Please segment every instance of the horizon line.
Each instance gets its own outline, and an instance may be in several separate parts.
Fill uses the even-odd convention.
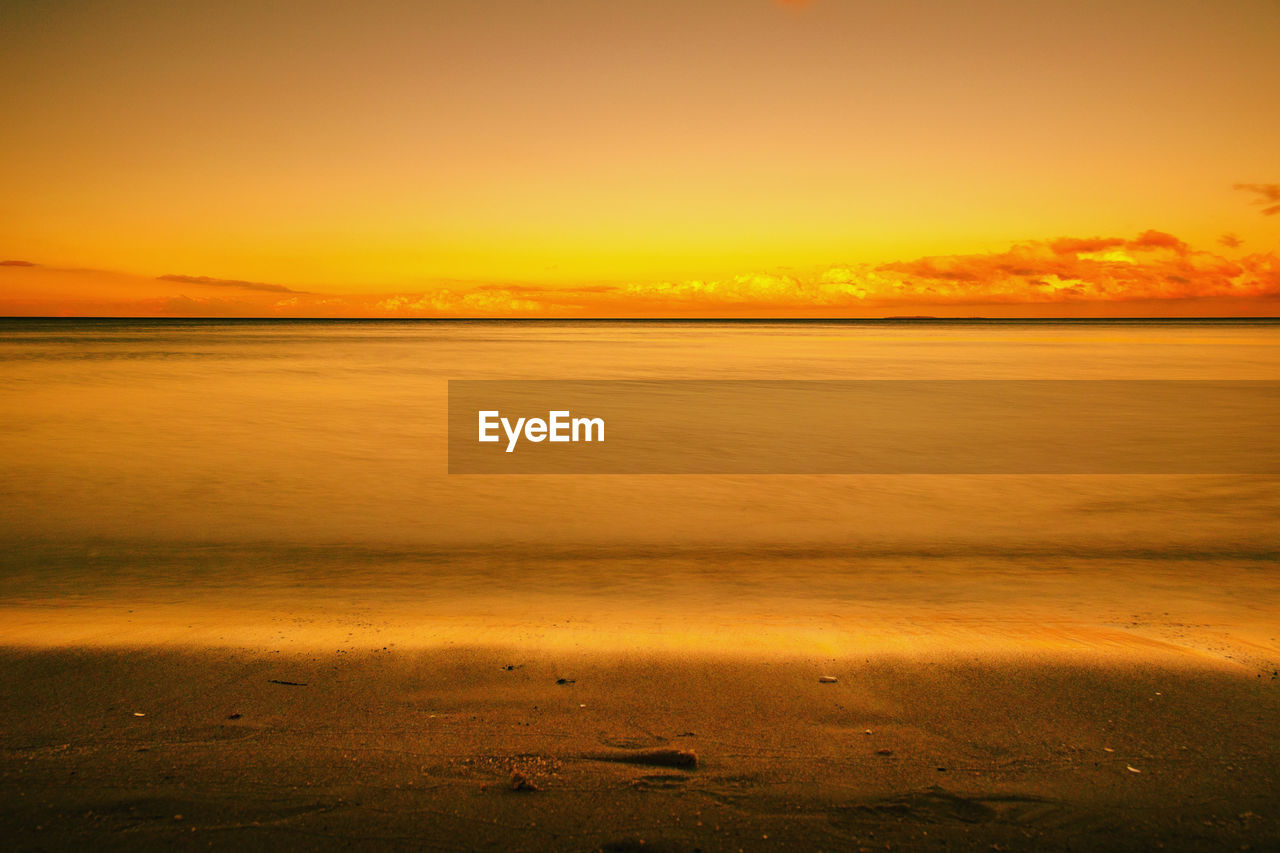
[[[237,322],[381,322],[386,323],[451,322],[556,323],[605,322],[654,323],[849,323],[872,322],[921,323],[997,322],[1004,323],[1037,322],[1137,322],[1280,321],[1280,315],[1132,316],[1061,316],[999,317],[978,315],[951,317],[920,315],[869,317],[615,317],[505,317],[483,316],[433,317],[310,317],[242,316],[218,317],[195,315],[151,316],[107,315],[0,315],[0,321],[127,321],[162,322],[179,320],[214,323]]]

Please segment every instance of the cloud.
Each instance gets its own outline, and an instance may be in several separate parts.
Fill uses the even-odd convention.
[[[1268,216],[1280,213],[1280,184],[1239,183],[1234,185],[1234,188],[1255,194],[1254,203],[1263,207],[1261,212]]]
[[[22,260],[0,260],[0,266],[11,267],[34,267],[38,265],[33,262]]]
[[[259,312],[259,305],[242,301],[179,295],[150,301],[141,305],[150,305],[158,315],[180,317],[224,317],[253,316]]]
[[[1071,236],[1021,242],[998,251],[926,256],[886,263],[833,264],[802,269],[778,268],[716,277],[581,284],[438,280],[406,292],[318,294],[254,282],[171,275],[155,279],[92,270],[62,271],[46,267],[8,274],[7,291],[0,300],[0,313],[144,316],[375,317],[588,317],[875,316],[924,313],[1059,316],[1068,314],[1183,313],[1275,313],[1280,301],[1280,253],[1263,251],[1229,258],[1218,248],[1203,251],[1166,232],[1150,230],[1131,236]],[[1240,245],[1235,235],[1224,235],[1218,242],[1234,250]]]
[[[219,287],[239,288],[247,290],[278,293],[297,293],[302,294],[307,292],[295,290],[281,285],[230,279],[223,279],[201,276],[167,274],[156,277],[160,281],[205,285]]]
[[[1049,248],[1057,255],[1098,255],[1117,250],[1148,251],[1160,249],[1170,249],[1177,252],[1185,252],[1189,248],[1186,243],[1170,234],[1154,230],[1148,230],[1131,239],[1114,237],[1110,238],[1097,237],[1085,238],[1059,238],[1048,242]]]
[[[1049,246],[1055,254],[1070,254],[1099,252],[1118,247],[1123,246],[1126,241],[1122,238],[1106,238],[1095,237],[1091,238],[1060,238],[1049,242]]]
[[[882,265],[879,270],[901,276],[899,292],[942,302],[1017,302],[1120,301],[1230,297],[1280,297],[1280,281],[1276,277],[1276,257],[1271,254],[1250,256],[1236,261],[1205,251],[1196,251],[1181,240],[1165,232],[1147,231],[1132,239],[1108,238],[1068,239],[1018,244],[1004,252],[936,257]]]
[[[1130,237],[1112,236],[1066,237],[1017,243],[1002,251],[928,256],[882,264],[834,264],[814,269],[746,272],[732,276],[568,286],[499,282],[444,281],[421,291],[320,299],[313,295],[289,293],[289,297],[263,304],[262,315],[289,316],[477,317],[858,315],[979,306],[1032,306],[1029,310],[1054,315],[1073,303],[1112,304],[1159,301],[1269,299],[1280,298],[1280,259],[1272,252],[1233,258],[1195,248],[1171,233],[1149,229]],[[168,304],[165,309],[207,313],[214,305],[208,301]]]
[[[907,306],[1052,305],[1219,299],[1280,299],[1280,258],[1270,252],[1233,260],[1209,251],[1198,251],[1172,234],[1151,229],[1132,237],[1069,237],[1015,244],[1005,251],[932,256],[883,264],[833,265],[805,273],[756,273],[716,279],[634,283],[617,287],[593,304],[600,306],[624,305],[644,314],[753,312],[759,315],[812,309],[852,313],[875,309],[896,310]]]
[[[1222,234],[1218,239],[1218,242],[1225,247],[1230,248],[1238,248],[1243,245],[1243,241],[1237,234],[1230,232]]]
[[[1126,248],[1142,251],[1158,249],[1169,249],[1183,255],[1189,250],[1189,246],[1181,240],[1168,233],[1152,230],[1148,230],[1139,235],[1135,239],[1124,244]]]

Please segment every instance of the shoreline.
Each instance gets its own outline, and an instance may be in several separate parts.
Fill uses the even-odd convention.
[[[1279,680],[1182,655],[1068,657],[1047,653],[969,658],[928,653],[776,657],[473,648],[276,652],[259,649],[36,647],[0,647],[0,691],[14,714],[5,727],[0,827],[16,849],[207,847],[595,850],[1000,848],[1219,849],[1264,848],[1280,836]],[[645,761],[646,748],[695,752],[696,769]]]

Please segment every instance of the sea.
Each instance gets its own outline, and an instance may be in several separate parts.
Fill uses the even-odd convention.
[[[507,321],[3,319],[0,334],[0,643],[253,646],[538,645],[543,647],[843,653],[866,648],[960,654],[1048,647],[1099,654],[1116,648],[1160,647],[1261,667],[1280,655],[1275,615],[1280,612],[1280,476],[1252,474],[702,474],[450,475],[446,431],[449,379],[651,380],[1280,379],[1280,320]]]

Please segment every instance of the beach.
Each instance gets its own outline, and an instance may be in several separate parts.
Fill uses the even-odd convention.
[[[1139,648],[1134,654],[799,658],[760,660],[726,655],[534,653],[519,648],[418,650],[340,649],[309,654],[240,650],[80,649],[7,650],[0,659],[7,708],[1,825],[12,849],[264,849],[618,850],[1273,849],[1278,836],[1276,731],[1280,731],[1280,685],[1271,674],[1211,664],[1170,651]],[[672,766],[669,755],[649,749],[696,754],[696,767]]]
[[[0,737],[5,763],[0,827],[16,849],[263,849],[616,850],[1273,849],[1280,834],[1280,685],[1274,615],[1278,606],[1267,560],[1078,559],[1053,572],[1046,557],[894,559],[828,566],[807,556],[740,558],[719,574],[724,557],[649,557],[646,597],[635,578],[583,591],[582,579],[603,570],[588,559],[528,581],[523,596],[501,587],[481,591],[456,560],[454,584],[472,591],[436,597],[401,574],[363,575],[364,592],[249,582],[192,596],[137,585],[93,601],[48,600],[0,608],[0,684],[10,716]]]

